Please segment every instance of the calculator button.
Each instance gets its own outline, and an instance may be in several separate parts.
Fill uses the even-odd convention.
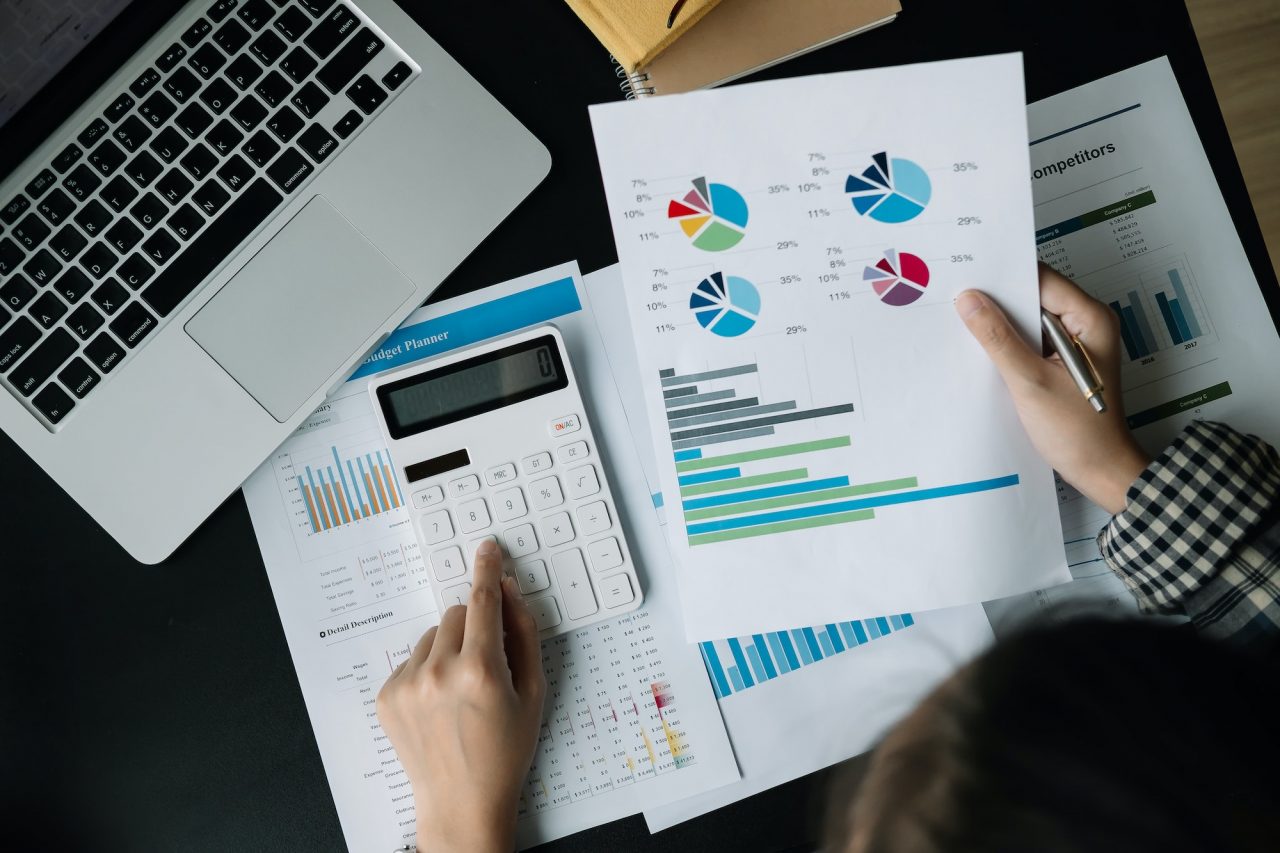
[[[528,606],[535,620],[536,627],[540,630],[544,630],[559,625],[561,621],[559,609],[554,598],[549,597],[528,602]]]
[[[429,507],[441,502],[444,500],[444,494],[442,488],[438,486],[434,486],[414,493],[412,497],[414,506],[421,509]]]
[[[600,582],[600,588],[601,596],[606,608],[614,608],[632,602],[634,598],[634,594],[629,577],[625,574],[620,574],[605,579]]]
[[[456,605],[466,605],[468,601],[471,588],[471,583],[462,583],[444,590],[441,594],[441,597],[444,608],[448,608]]]
[[[517,472],[514,464],[507,463],[488,469],[485,473],[486,482],[491,486],[498,486],[516,479]]]
[[[552,563],[565,605],[566,612],[570,619],[580,619],[597,612],[598,606],[587,575],[586,568],[581,551],[577,548],[552,556]]]
[[[525,473],[530,475],[543,472],[552,467],[552,459],[550,453],[544,452],[524,458],[526,459],[522,460],[522,466]]]
[[[471,475],[454,480],[449,483],[449,489],[451,496],[456,498],[476,493],[480,490],[480,482],[477,476]]]
[[[620,547],[616,538],[611,537],[595,542],[588,546],[587,551],[592,569],[598,572],[607,571],[622,565],[624,561]]]
[[[421,517],[420,526],[423,542],[428,545],[436,544],[448,540],[454,536],[454,531],[448,511],[443,510]]]
[[[585,441],[576,441],[557,450],[557,459],[562,464],[567,464],[584,460],[591,454]]]
[[[562,504],[564,499],[558,479],[552,476],[534,482],[530,485],[531,495],[531,501],[535,510],[542,511]]]
[[[578,508],[577,515],[579,526],[585,536],[589,536],[609,529],[612,523],[607,506],[601,500]]]
[[[552,420],[549,424],[549,432],[553,437],[557,437],[579,431],[581,428],[581,420],[577,414],[572,414]]]
[[[524,524],[506,531],[503,535],[508,554],[515,560],[538,551],[538,544],[532,524]]]
[[[546,589],[551,585],[547,572],[545,562],[541,560],[533,560],[516,566],[514,573],[522,593],[526,595]]]
[[[498,520],[504,522],[513,520],[525,516],[528,512],[523,493],[519,487],[515,487],[498,493],[493,496],[494,504],[494,513]]]
[[[476,552],[481,544],[485,542],[492,542],[497,545],[497,537],[493,535],[487,535],[468,541],[467,551],[474,562]]]
[[[554,547],[572,541],[574,537],[573,529],[568,513],[560,512],[542,519],[541,524],[543,540],[548,547]]]
[[[437,581],[445,581],[464,575],[466,570],[461,550],[457,545],[432,553],[430,559],[435,576]]]
[[[596,494],[600,491],[600,484],[594,466],[588,465],[571,470],[566,476],[567,486],[570,498],[579,499]]]
[[[483,499],[477,499],[458,506],[457,510],[459,527],[462,533],[471,533],[482,530],[490,525],[491,521],[487,506]]]

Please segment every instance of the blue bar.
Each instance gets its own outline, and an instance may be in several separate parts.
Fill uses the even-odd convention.
[[[1122,307],[1118,301],[1114,301],[1108,304],[1120,320],[1120,329],[1123,343],[1130,360],[1136,360],[1140,357],[1138,353],[1137,347],[1129,331]]]
[[[796,494],[849,485],[849,477],[838,477],[764,488],[753,489],[684,501],[682,505],[685,510],[691,510],[726,505],[760,499]]]
[[[1148,354],[1155,352],[1158,348],[1158,344],[1147,318],[1140,293],[1134,289],[1128,292],[1129,306],[1132,310],[1137,323],[1138,331]]]
[[[887,620],[883,617],[876,617],[875,623],[880,629],[882,635],[886,636],[891,633],[891,629]]]
[[[893,615],[889,617],[893,628],[899,630],[903,629],[905,625],[901,616],[897,615]]]
[[[1126,306],[1122,309],[1123,323],[1128,329],[1131,340],[1132,339],[1140,357],[1151,354],[1146,346],[1135,314],[1131,306]]]
[[[746,689],[746,685],[742,675],[736,666],[730,666],[728,672],[730,678],[736,690],[739,691]]]
[[[725,673],[714,645],[712,642],[704,642],[700,644],[704,659],[711,674],[719,696],[727,696],[731,694],[730,686],[726,679]]]
[[[368,503],[363,500],[361,489],[362,483],[356,478],[354,467],[349,459],[347,462],[347,469],[352,481],[356,502],[356,506],[360,506],[362,516],[368,508]]]
[[[1192,339],[1190,329],[1182,308],[1182,304],[1176,297],[1170,301],[1170,308],[1173,314],[1184,342]]]
[[[813,505],[749,516],[716,520],[687,526],[687,534],[691,535],[734,529],[791,520],[816,517],[862,509],[921,501],[1011,487],[1019,483],[1019,475],[1014,475],[973,482],[824,504]]]
[[[862,623],[858,621],[853,621],[850,624],[860,645],[869,641],[868,637]]]
[[[757,682],[762,682],[768,680],[772,677],[767,674],[756,648],[753,646],[747,646],[745,650],[751,665],[752,672],[754,673]]]
[[[914,620],[913,616],[909,613],[904,613],[901,617],[903,622],[905,626],[909,627],[914,624]]]
[[[874,619],[868,619],[863,621],[870,635],[871,639],[878,639],[881,635],[880,628]]]
[[[391,480],[387,485],[387,489],[393,489],[399,500],[400,505],[404,506],[404,500],[403,495],[400,491],[397,477],[388,473],[383,479]],[[375,453],[380,466],[384,466],[389,473],[392,467],[389,461],[389,450],[388,453],[388,461],[384,463],[381,449]]]
[[[752,638],[756,649],[763,665],[767,678],[773,678],[778,674],[763,635],[759,634],[755,634]]]
[[[851,648],[859,644],[849,622],[843,622],[838,624],[844,638],[846,647]]]
[[[690,449],[686,450],[675,451],[674,458],[676,462],[688,461],[702,458],[702,449]]]
[[[1185,319],[1192,339],[1201,336],[1202,332],[1187,292],[1182,281],[1179,270],[1175,268],[1167,271],[1177,299],[1180,305],[1185,306]]]
[[[1183,343],[1178,325],[1172,313],[1170,305],[1166,295],[1162,292],[1156,292],[1156,299],[1167,329],[1174,344]]]
[[[826,624],[826,631],[836,652],[844,652],[845,646],[840,636],[837,628],[835,624]]]
[[[686,486],[737,478],[741,476],[740,468],[729,468],[679,476],[679,486]]]
[[[826,656],[829,657],[836,653],[833,645],[826,632],[816,635],[819,641],[821,647]]]
[[[773,653],[773,658],[780,673],[786,673],[796,668],[790,664],[786,650],[784,650],[780,637],[786,637],[776,632],[767,635],[767,641]]]
[[[814,632],[810,627],[801,628],[801,632],[810,650],[812,657],[816,660],[823,660],[823,655]]]
[[[806,639],[798,629],[793,629],[791,633],[795,641],[795,645],[804,664],[806,665],[814,663],[814,658]]]
[[[657,492],[650,495],[655,508],[661,508],[664,504],[664,498],[662,492]]]
[[[739,641],[735,638],[729,638],[727,642],[740,674],[747,687],[753,686],[754,682],[751,677],[745,656]]]
[[[317,526],[318,520],[318,516],[314,510],[310,510],[308,513],[309,518],[313,526],[313,532],[318,533],[319,531]],[[307,494],[305,491],[306,486],[303,481],[301,476],[296,477],[298,483],[299,489],[305,503]]]
[[[337,452],[336,447],[331,447],[345,497],[353,518],[359,518],[359,509],[352,501],[351,491],[348,486],[345,473]]]
[[[787,662],[791,669],[797,669],[801,665],[798,659],[790,637],[785,631],[780,631],[770,636],[776,636],[784,651]]]

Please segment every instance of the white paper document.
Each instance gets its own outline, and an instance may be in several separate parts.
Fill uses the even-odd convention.
[[[375,715],[375,697],[387,675],[437,617],[427,575],[366,393],[368,375],[544,322],[554,322],[563,334],[588,406],[645,590],[645,606],[638,612],[552,639],[542,644],[549,691],[537,756],[522,792],[518,844],[527,847],[734,781],[739,776],[700,651],[684,642],[672,568],[576,265],[570,264],[418,310],[245,484],[244,491],[348,846],[357,853],[383,853],[414,839],[415,821],[410,786]]]
[[[953,311],[952,300],[964,287],[981,286],[1002,303],[1023,329],[1039,338],[1027,146],[1020,57],[1011,55],[769,82],[592,108],[592,117],[644,385],[650,430],[668,513],[688,636],[696,640],[970,603],[1067,581],[1051,473],[1025,438],[1000,378]]]

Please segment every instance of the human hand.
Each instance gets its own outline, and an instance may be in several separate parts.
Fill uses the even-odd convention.
[[[502,578],[502,555],[496,544],[486,540],[476,551],[473,584],[468,605],[448,608],[439,624],[425,633],[410,656],[392,674],[377,696],[377,714],[406,772],[415,796],[418,848],[432,853],[497,851],[508,853],[513,849],[519,788],[533,761],[546,686],[537,627],[512,578]]]
[[[1104,385],[1107,411],[1098,415],[1074,383],[1057,353],[1044,357],[1030,348],[995,302],[978,290],[965,290],[955,301],[956,310],[997,367],[1013,398],[1019,418],[1038,452],[1060,475],[1090,499],[1114,514],[1125,508],[1127,488],[1151,460],[1133,438],[1127,426],[1121,398],[1119,322],[1113,311],[1063,276],[1042,263],[1038,272],[1042,307],[1059,316],[1066,330],[1084,345]]]

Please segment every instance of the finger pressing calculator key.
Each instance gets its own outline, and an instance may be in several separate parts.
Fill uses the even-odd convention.
[[[546,325],[375,378],[369,387],[397,475],[409,500],[415,534],[427,557],[430,582],[440,610],[468,602],[476,550],[481,541],[496,540],[506,555],[506,572],[516,580],[544,639],[635,609],[642,603],[641,587],[617,513],[606,471],[559,330]]]

